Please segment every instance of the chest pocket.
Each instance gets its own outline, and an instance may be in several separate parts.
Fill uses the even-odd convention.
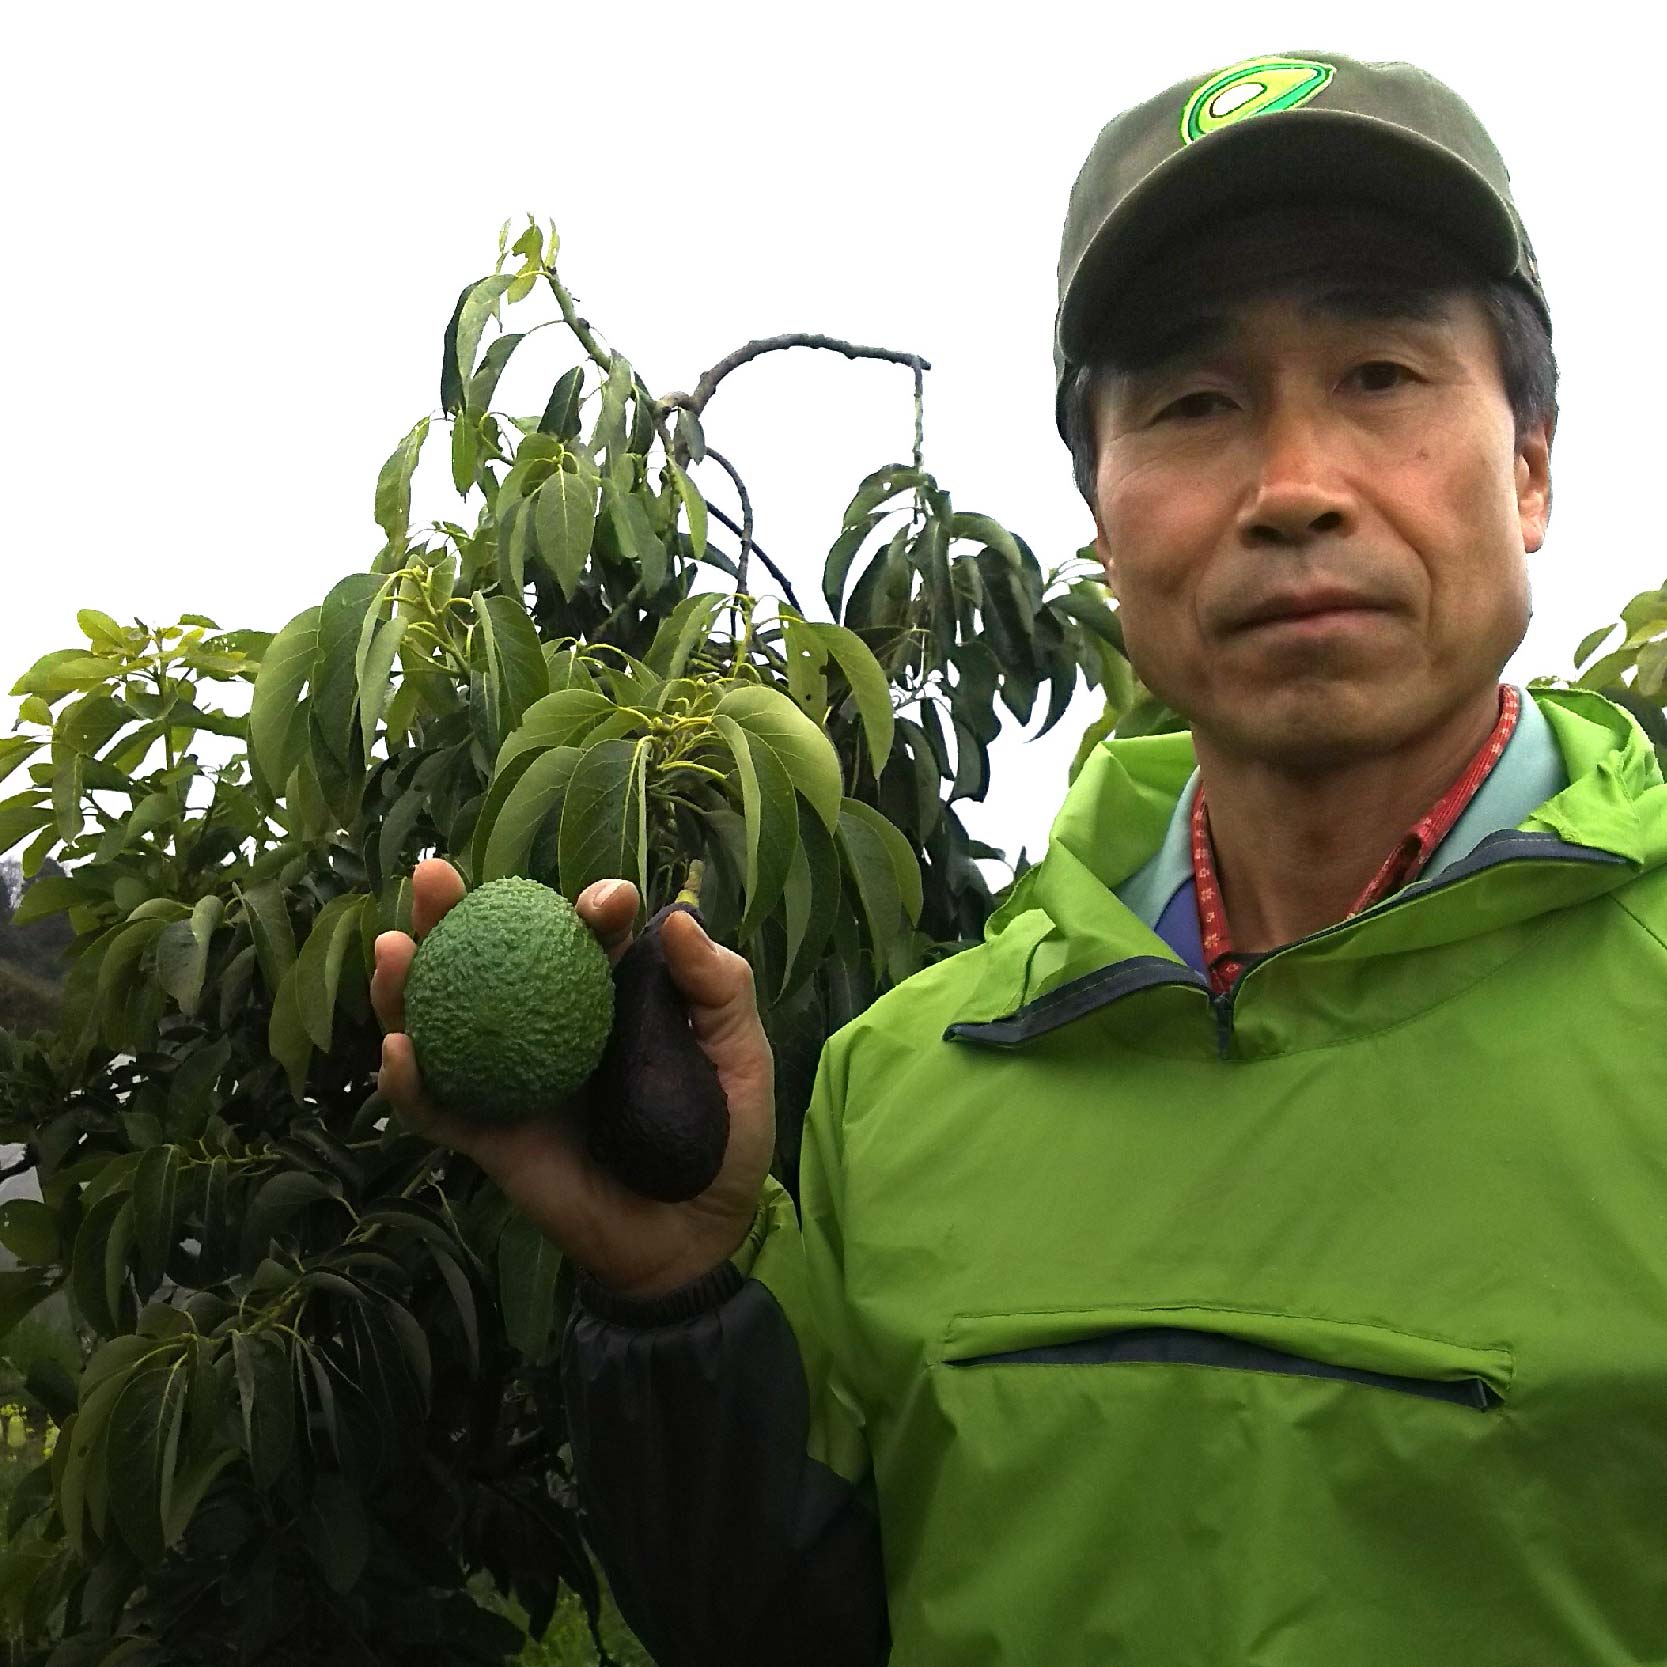
[[[1502,1345],[1476,1346],[1371,1324],[1297,1315],[1210,1307],[1133,1305],[1106,1308],[956,1316],[946,1329],[940,1361],[948,1369],[1097,1367],[1107,1369],[1176,1366],[1336,1380],[1372,1389],[1437,1400],[1485,1413],[1501,1406],[1509,1393],[1514,1367],[1512,1353]]]

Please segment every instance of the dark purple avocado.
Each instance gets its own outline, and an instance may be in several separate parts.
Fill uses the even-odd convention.
[[[590,1086],[588,1144],[591,1156],[627,1187],[663,1202],[685,1202],[707,1189],[717,1177],[727,1148],[729,1129],[728,1106],[716,1070],[693,1037],[684,1000],[667,968],[659,934],[666,918],[679,909],[701,919],[695,906],[676,901],[657,912],[613,967],[614,1017],[608,1041]]]

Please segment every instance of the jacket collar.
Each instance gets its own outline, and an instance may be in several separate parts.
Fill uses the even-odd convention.
[[[1667,788],[1648,739],[1626,711],[1589,692],[1533,688],[1528,691],[1560,752],[1567,783],[1511,828],[1497,829],[1471,852],[1363,914],[1268,959],[1287,963],[1271,987],[1289,982],[1293,954],[1317,965],[1393,956],[1483,935],[1609,891],[1644,869],[1667,865]],[[1195,978],[1117,893],[1160,851],[1196,766],[1190,735],[1181,733],[1102,743],[1085,761],[1054,823],[1045,855],[1018,883],[987,924],[985,967],[957,1023],[1004,1018],[1079,979],[1097,976],[1103,989],[1160,977]],[[1122,962],[1152,963],[1117,973]],[[1526,883],[1524,864],[1536,871]]]

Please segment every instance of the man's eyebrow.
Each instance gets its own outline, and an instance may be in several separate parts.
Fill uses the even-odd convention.
[[[1314,322],[1451,324],[1453,315],[1443,295],[1436,291],[1384,285],[1360,284],[1337,287],[1308,296],[1301,308],[1304,318]],[[1229,333],[1230,319],[1225,313],[1196,312],[1133,340],[1114,359],[1114,370],[1126,375],[1147,375],[1183,358],[1216,346]]]

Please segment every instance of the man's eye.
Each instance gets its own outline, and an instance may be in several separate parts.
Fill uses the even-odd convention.
[[[1207,402],[1213,400],[1226,400],[1226,396],[1214,391],[1200,390],[1189,394],[1173,402],[1157,414],[1155,421],[1162,421],[1173,416],[1186,420],[1203,416],[1208,414]]]
[[[1356,367],[1354,374],[1367,378],[1374,384],[1376,391],[1384,391],[1401,380],[1411,378],[1413,374],[1404,366],[1391,361],[1370,361]],[[1388,379],[1384,380],[1384,373],[1388,373]]]

